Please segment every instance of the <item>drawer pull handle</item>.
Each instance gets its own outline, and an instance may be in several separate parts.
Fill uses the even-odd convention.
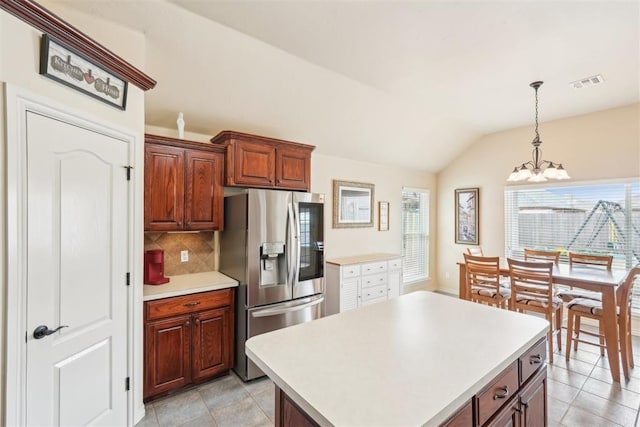
[[[503,388],[502,386],[502,393],[498,393],[494,394],[493,399],[494,400],[502,399],[506,398],[509,394],[509,391],[508,386],[504,386]]]
[[[198,300],[197,302],[193,302],[187,303],[184,304],[185,307],[194,307],[200,304],[200,303]]]
[[[539,354],[534,355],[530,356],[530,363],[531,365],[535,364],[539,364],[542,363],[542,356]]]

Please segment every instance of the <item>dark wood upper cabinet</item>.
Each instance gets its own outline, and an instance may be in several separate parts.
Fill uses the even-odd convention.
[[[223,226],[223,190],[224,168],[224,148],[215,145],[175,139],[146,134],[145,139],[145,185],[144,208],[145,231],[215,230],[221,230]]]
[[[184,216],[184,166],[185,162],[183,149],[152,144],[146,144],[145,149],[145,204],[144,208],[145,230],[168,231],[181,229]]]
[[[222,229],[223,217],[223,168],[224,156],[220,153],[191,150],[186,150],[186,170],[185,217],[185,229],[192,230],[217,230]]]
[[[231,186],[285,189],[305,191],[310,191],[310,165],[311,153],[315,148],[314,146],[237,132],[231,131],[223,131],[210,141],[226,148],[225,169],[226,167],[225,184]]]

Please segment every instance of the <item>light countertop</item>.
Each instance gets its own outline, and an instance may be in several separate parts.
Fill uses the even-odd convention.
[[[143,290],[143,300],[147,301],[195,293],[228,288],[239,286],[237,281],[219,272],[214,271],[207,272],[173,276],[169,276],[170,280],[168,283],[160,285],[144,285]]]
[[[325,261],[329,264],[342,265],[358,264],[361,263],[382,261],[400,258],[401,256],[398,254],[382,253],[375,253],[371,254],[366,254],[346,257],[334,258]]]
[[[321,425],[351,426],[390,425],[412,426],[439,425],[503,370],[546,334],[548,322],[542,318],[494,308],[427,291],[418,291],[384,302],[253,337],[246,342],[247,354],[266,374],[306,412]]]

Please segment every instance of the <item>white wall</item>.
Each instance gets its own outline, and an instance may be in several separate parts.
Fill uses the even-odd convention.
[[[325,259],[368,253],[401,253],[401,192],[403,187],[410,187],[427,189],[431,192],[430,232],[432,241],[435,241],[436,223],[435,219],[436,183],[434,175],[426,172],[351,160],[343,158],[324,155],[313,152],[312,156],[311,169],[311,191],[326,194],[325,215]],[[375,205],[374,228],[365,228],[337,229],[332,228],[333,179],[370,183],[375,185]],[[388,201],[390,205],[390,217],[389,231],[378,231],[377,201]],[[147,133],[177,138],[177,130],[147,125],[145,129]],[[212,136],[188,132],[185,133],[185,139],[201,142],[208,142]],[[414,284],[404,290],[425,289],[434,289],[433,280]],[[431,275],[435,274],[435,247],[432,246],[429,263]]]
[[[4,424],[5,409],[4,405],[6,369],[6,297],[8,286],[6,275],[6,253],[7,245],[5,232],[6,188],[5,176],[6,172],[6,117],[3,110],[6,84],[48,100],[55,104],[76,112],[85,117],[137,136],[136,154],[141,164],[143,157],[144,103],[144,91],[129,84],[127,109],[123,112],[38,74],[41,32],[5,12],[0,10],[0,95],[2,99],[0,110],[0,140],[4,149],[0,151],[0,198],[3,205],[0,211],[0,233],[1,243],[0,270],[0,361],[2,380],[0,388],[0,399],[1,405],[0,424]],[[83,14],[67,8],[57,2],[39,1],[47,8],[89,35],[123,58],[138,66],[143,66],[145,43],[144,35],[113,24],[96,17]],[[142,358],[141,345],[142,329],[141,322],[142,306],[141,302],[142,276],[141,268],[136,271],[135,266],[142,265],[141,259],[138,255],[134,262],[134,284],[138,286],[139,302],[136,306],[140,308],[136,316],[138,328],[138,345],[135,350],[137,357],[135,367],[139,375],[133,379],[133,385],[140,384],[136,391],[136,408],[142,408]],[[142,197],[137,197],[135,208],[138,234],[135,238],[135,246],[142,248]],[[142,195],[143,167],[137,167],[135,171],[136,191]]]
[[[480,219],[479,238],[485,254],[504,255],[504,190],[507,185],[506,179],[515,165],[530,160],[532,147],[530,143],[534,136],[533,125],[488,135],[479,139],[445,169],[438,174],[437,243],[437,288],[443,291],[458,294],[458,273],[456,262],[460,261],[467,246],[454,244],[454,189],[459,188],[476,187],[480,189],[479,211]],[[563,163],[573,182],[606,179],[640,177],[640,104],[627,106],[540,124],[539,131],[543,142],[541,146],[545,159]]]

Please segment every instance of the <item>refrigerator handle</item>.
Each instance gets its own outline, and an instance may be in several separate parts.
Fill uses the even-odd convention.
[[[296,235],[294,214],[293,209],[293,203],[289,203],[287,207],[287,225],[286,229],[287,237],[286,247],[287,261],[287,284],[293,287],[295,282],[297,253],[296,239],[293,237]]]
[[[320,304],[324,301],[324,296],[311,302],[294,306],[287,307],[281,308],[273,308],[250,312],[252,317],[266,317],[284,314],[301,310]]]

